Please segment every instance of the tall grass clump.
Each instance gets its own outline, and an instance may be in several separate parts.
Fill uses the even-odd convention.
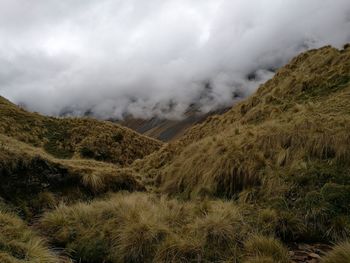
[[[18,218],[13,214],[2,212],[0,210],[0,261],[5,263],[30,262],[39,262],[56,263],[60,262],[59,258],[51,251],[49,249],[45,241],[37,236],[34,232],[27,227],[23,221]]]
[[[247,258],[245,262],[249,263],[254,262],[270,262],[289,263],[290,261],[289,252],[281,242],[271,237],[267,237],[259,235],[254,235],[247,239],[244,244],[245,254]]]
[[[51,244],[65,249],[66,253],[70,253],[74,259],[86,262],[100,262],[104,260],[112,262],[185,262],[201,261],[218,262],[238,258],[242,255],[244,242],[249,233],[254,232],[254,228],[244,216],[239,207],[230,202],[216,201],[208,201],[184,202],[144,193],[135,193],[131,194],[117,194],[105,201],[96,201],[89,204],[82,203],[71,206],[62,206],[51,212],[46,213],[40,221],[39,227],[49,238]]]
[[[324,263],[343,263],[350,262],[350,244],[348,241],[347,243],[343,243],[338,245],[334,247],[334,249],[327,254],[322,260],[321,262]]]
[[[219,203],[211,207],[209,211],[205,212],[203,216],[196,219],[191,227],[194,232],[195,236],[199,236],[203,243],[205,257],[209,260],[227,260],[238,255],[237,251],[242,243],[247,233],[251,230],[249,225],[246,223],[244,218],[241,213],[240,209],[234,207],[229,203]]]

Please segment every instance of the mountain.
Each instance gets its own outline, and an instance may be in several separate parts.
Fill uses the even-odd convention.
[[[202,122],[210,116],[223,113],[228,110],[228,108],[224,108],[204,114],[198,111],[194,105],[187,110],[183,119],[176,120],[172,120],[168,119],[155,117],[150,119],[139,119],[131,117],[127,117],[123,120],[117,122],[121,125],[127,127],[147,136],[166,142],[173,141],[179,138],[191,127]]]
[[[259,209],[271,209],[277,213],[277,221],[285,223],[276,230],[284,241],[309,240],[337,241],[343,239],[350,234],[349,200],[350,196],[350,136],[350,49],[347,45],[342,51],[328,46],[323,48],[306,52],[293,59],[289,64],[277,71],[275,76],[259,88],[257,92],[222,115],[209,117],[206,121],[188,130],[183,137],[141,160],[134,163],[134,169],[144,175],[144,181],[160,193],[191,200],[196,199],[217,198],[232,199],[240,203],[255,205]]]
[[[309,51],[295,58],[286,66],[278,71],[275,77],[260,87],[257,92],[222,115],[209,117],[207,120],[187,131],[183,137],[159,151],[140,161],[142,169],[146,173],[155,169],[159,175],[156,180],[165,192],[174,193],[185,193],[188,197],[199,194],[202,190],[216,196],[224,196],[231,198],[245,189],[261,183],[261,177],[266,173],[271,173],[267,169],[277,171],[294,167],[299,165],[307,167],[319,162],[334,163],[348,157],[348,129],[350,65],[349,48],[340,51],[331,47],[326,47],[321,49]],[[167,158],[161,162],[155,160],[164,159],[165,154]],[[154,167],[153,162],[161,164]]]
[[[211,116],[190,128],[169,143],[163,143],[112,123],[88,119],[46,117],[25,111],[0,97],[0,231],[0,262],[68,262],[72,259],[78,262],[223,262],[254,263],[321,262],[349,262],[350,214],[350,45],[346,45],[342,51],[329,46],[302,53],[276,72],[275,76],[264,84],[252,95],[221,114]],[[340,243],[327,255],[323,255],[336,243]]]

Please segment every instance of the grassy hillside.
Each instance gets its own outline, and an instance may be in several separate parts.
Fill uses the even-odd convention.
[[[35,113],[31,113],[19,108],[0,96],[0,133],[11,137],[31,145],[44,148],[46,152],[58,158],[62,158],[69,159],[73,157],[78,157],[94,159],[100,161],[110,162],[121,165],[126,165],[131,163],[135,160],[143,157],[158,149],[162,145],[159,141],[143,136],[131,130],[109,122],[104,122],[86,118],[55,118],[42,116]]]
[[[0,258],[5,262],[61,262],[67,261],[51,251],[57,251],[78,262],[190,262],[274,263],[301,262],[345,263],[349,260],[350,214],[350,45],[342,50],[326,47],[301,54],[277,72],[274,78],[262,85],[257,92],[222,115],[211,117],[187,131],[180,139],[166,145],[108,122],[100,122],[89,119],[64,119],[48,118],[22,110],[4,99],[0,99],[0,212]],[[300,251],[293,252],[295,246],[305,242],[309,248],[316,242],[327,246],[338,244],[327,256],[317,249],[304,251],[306,256],[301,259]],[[12,223],[26,235],[18,235],[15,228],[1,230]],[[32,243],[39,243],[35,247],[41,253],[33,252]],[[15,213],[28,220],[22,222]],[[9,223],[2,223],[2,215]],[[7,243],[19,245],[11,247]]]
[[[350,48],[338,50],[328,46],[322,49],[309,51],[293,59],[288,65],[277,72],[275,77],[260,87],[256,93],[221,116],[212,117],[202,124],[195,126],[180,140],[167,146],[161,150],[134,164],[135,169],[145,175],[145,182],[152,184],[160,192],[188,199],[208,197],[232,199],[277,210],[292,222],[286,222],[286,229],[281,234],[287,240],[307,239],[326,240],[338,240],[350,236],[349,202],[350,194],[350,103]]]
[[[48,208],[52,208],[61,201],[71,203],[80,200],[87,200],[110,191],[125,190],[129,191],[144,190],[144,186],[137,180],[137,174],[125,167],[136,159],[141,158],[157,149],[162,145],[159,141],[140,135],[130,130],[109,122],[103,122],[91,119],[81,119],[77,118],[63,119],[47,117],[21,109],[0,96],[0,197],[20,210],[21,215],[30,218]]]
[[[1,180],[0,191],[0,197],[7,202],[20,209],[22,216],[31,217],[46,209],[53,208],[61,201],[68,203],[74,202],[78,200],[89,200],[106,192],[123,190],[132,191],[143,191],[144,187],[135,176],[135,173],[126,168],[120,168],[113,164],[100,162],[92,160],[76,159],[68,160],[55,158],[48,154],[43,150],[18,141],[12,138],[0,134],[0,176]]]

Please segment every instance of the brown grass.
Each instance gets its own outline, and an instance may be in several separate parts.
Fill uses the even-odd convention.
[[[247,258],[247,262],[270,262],[289,263],[290,261],[289,253],[282,243],[274,238],[255,235],[246,240],[244,246],[246,252]]]
[[[21,220],[14,215],[0,211],[0,261],[6,263],[29,262],[40,262],[55,263],[62,262],[57,255],[50,251],[45,241],[37,236],[34,232],[27,227]]]
[[[63,158],[68,159],[75,156],[110,162],[121,165],[128,165],[137,159],[142,158],[147,155],[160,148],[162,143],[158,141],[139,134],[129,129],[107,121],[99,121],[87,118],[59,118],[47,117],[34,113],[30,113],[20,108],[1,97],[0,98],[0,133],[11,137],[34,146],[42,147],[50,154],[58,158]]]
[[[34,216],[34,214],[55,206],[58,202],[63,201],[70,203],[80,200],[85,200],[105,193],[109,191],[118,191],[122,190],[131,191],[144,191],[144,187],[137,178],[139,176],[133,171],[126,168],[121,168],[113,164],[95,161],[93,160],[75,159],[64,160],[55,158],[48,154],[40,148],[37,148],[0,134],[0,176],[2,183],[0,187],[1,191],[0,196],[10,203],[19,208],[25,216],[30,217]]]
[[[40,221],[40,229],[49,236],[52,244],[63,247],[68,251],[73,251],[73,258],[87,262],[95,262],[104,259],[108,259],[112,262],[160,262],[220,262],[245,255],[243,244],[249,233],[261,231],[254,224],[250,224],[248,219],[242,213],[241,208],[230,202],[216,201],[184,202],[144,193],[137,193],[133,194],[118,194],[105,201],[96,201],[89,204],[80,203],[73,206],[62,206],[51,212],[45,214]]]
[[[333,250],[326,255],[322,260],[321,262],[324,263],[341,263],[350,262],[350,243],[346,242],[348,243],[342,243],[335,246]]]
[[[188,199],[211,198],[215,197],[232,199],[277,211],[279,231],[278,235],[285,240],[343,240],[350,235],[349,205],[344,201],[349,197],[350,182],[347,178],[350,160],[350,75],[350,49],[339,50],[329,47],[303,53],[277,72],[274,78],[262,85],[255,94],[243,101],[221,116],[213,116],[203,123],[193,127],[178,141],[166,145],[160,150],[134,163],[131,167],[143,176],[143,182],[160,193]],[[312,199],[308,193],[313,191],[321,198]],[[334,183],[335,187],[329,187],[329,183]]]

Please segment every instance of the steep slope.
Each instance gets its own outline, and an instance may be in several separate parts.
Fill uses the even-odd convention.
[[[207,121],[190,129],[178,142],[172,143],[141,161],[134,163],[135,169],[144,174],[145,182],[153,184],[161,192],[188,198],[194,198],[208,196],[238,199],[278,209],[300,223],[300,228],[284,233],[285,237],[293,239],[308,236],[309,238],[342,239],[350,234],[349,202],[345,201],[350,199],[350,103],[350,47],[346,46],[345,50],[338,50],[331,47],[326,47],[304,53],[294,59],[286,66],[278,71],[275,77],[260,87],[256,93],[221,116],[210,117]]]
[[[179,120],[175,120],[163,119],[155,117],[151,119],[137,119],[130,117],[125,118],[123,121],[117,122],[122,125],[132,129],[147,136],[160,140],[165,142],[174,141],[182,137],[187,130],[196,124],[200,123],[204,121],[210,116],[217,114],[221,114],[228,110],[228,108],[224,108],[204,114],[197,111],[195,106],[192,106],[185,114],[184,119]]]
[[[339,51],[331,47],[326,47],[321,49],[309,51],[293,59],[288,65],[277,72],[275,77],[260,87],[256,93],[246,100],[238,104],[222,115],[209,117],[204,123],[195,126],[177,141],[168,145],[136,164],[142,163],[145,170],[154,168],[152,161],[162,159],[164,160],[156,163],[160,166],[174,163],[174,159],[187,153],[188,157],[193,154],[198,155],[210,156],[214,159],[218,159],[225,152],[223,148],[221,154],[214,154],[206,149],[201,151],[199,145],[212,144],[216,149],[226,145],[232,148],[236,143],[242,151],[247,151],[256,146],[247,146],[250,141],[256,142],[264,139],[268,134],[272,144],[266,143],[269,150],[280,150],[275,149],[282,139],[287,139],[292,136],[306,136],[302,147],[311,142],[308,137],[322,136],[326,139],[346,142],[344,136],[325,136],[342,132],[346,133],[346,128],[349,111],[350,60],[349,58],[350,48]],[[253,143],[261,148],[263,143]],[[190,152],[191,147],[199,148]],[[221,140],[230,140],[226,144]],[[194,158],[186,158],[191,162]],[[249,157],[249,153],[243,156]],[[191,166],[198,168],[195,164]],[[264,154],[271,159],[271,156]],[[246,149],[242,149],[244,144]],[[290,133],[288,137],[286,133]]]

